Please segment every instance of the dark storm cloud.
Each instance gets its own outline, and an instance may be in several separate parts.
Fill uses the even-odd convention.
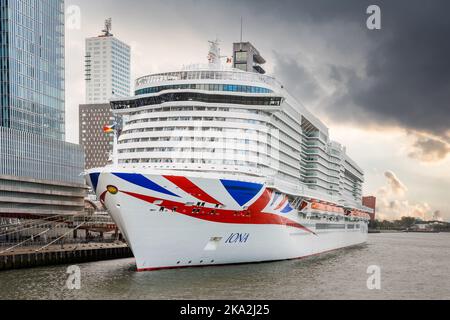
[[[352,67],[344,66],[338,60],[329,64],[329,80],[337,83],[335,92],[321,104],[321,110],[329,118],[339,121],[358,123],[372,123],[377,125],[396,126],[417,133],[416,151],[411,156],[426,155],[421,159],[444,158],[450,151],[450,18],[450,1],[444,1],[333,1],[283,1],[275,2],[265,0],[251,2],[257,12],[268,10],[294,25],[300,22],[311,26],[328,25],[337,26],[334,41],[338,43],[361,34],[371,43],[370,49],[365,54],[363,73],[358,72],[359,64]],[[303,99],[302,94],[308,99],[316,94],[319,86],[305,71],[305,61],[277,58],[275,71],[281,79],[301,79],[293,87],[294,93]],[[378,4],[382,12],[382,31],[369,31],[365,25],[365,10],[371,4]],[[353,33],[343,34],[338,29],[339,25],[352,23],[361,27]],[[364,49],[355,44],[345,49],[349,53]],[[426,132],[440,139],[425,139],[419,134]],[[322,34],[318,33],[310,36],[321,38]],[[300,89],[303,82],[307,87]],[[295,29],[289,31],[295,36]],[[429,151],[433,156],[427,157]]]
[[[353,103],[356,109],[364,110],[377,121],[396,122],[400,125],[416,130],[425,131],[444,136],[449,129],[450,115],[450,65],[448,57],[450,56],[450,21],[448,17],[450,6],[448,1],[444,2],[432,1],[428,4],[422,1],[419,3],[415,2],[392,1],[382,6],[384,29],[378,32],[387,34],[380,39],[375,50],[371,52],[367,58],[367,74],[365,78],[353,78],[349,85],[347,98],[349,103]]]
[[[274,73],[278,75],[281,82],[290,84],[289,89],[291,90],[301,97],[303,102],[308,103],[317,99],[323,93],[317,80],[314,76],[312,72],[302,65],[297,63],[297,59],[293,57],[278,54],[277,52],[274,52],[275,62],[275,66]]]
[[[312,103],[322,115],[336,122],[349,121],[356,124],[371,123],[379,125],[396,126],[415,132],[428,132],[449,143],[450,100],[450,0],[421,1],[423,0],[240,0],[214,1],[208,0],[162,1],[130,0],[129,8],[140,8],[127,13],[126,22],[128,27],[140,32],[141,24],[135,21],[157,21],[161,28],[151,29],[156,34],[164,33],[167,27],[175,26],[174,30],[183,30],[188,27],[203,37],[218,34],[234,42],[239,31],[239,17],[244,16],[244,38],[253,42],[265,53],[275,50],[272,61],[275,73],[300,100],[307,102],[320,98],[320,104]],[[324,79],[315,75],[307,59],[301,59],[301,54],[318,57],[326,61],[322,67],[328,70],[328,79],[335,87],[334,92],[327,97],[321,88],[327,87]],[[367,7],[373,4],[380,5],[382,12],[382,31],[371,31],[366,28]],[[123,1],[94,1],[96,6],[104,6],[119,13],[123,11]],[[323,44],[322,51],[312,51],[304,37]],[[353,59],[355,53],[359,53],[360,59],[348,62],[344,58]],[[93,3],[86,0],[78,0],[83,3]],[[311,33],[305,36],[305,30]]]

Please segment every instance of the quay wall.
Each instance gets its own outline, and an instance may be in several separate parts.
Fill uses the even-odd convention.
[[[121,246],[117,247],[93,248],[85,248],[77,250],[65,250],[42,252],[23,252],[14,254],[0,255],[0,271],[15,269],[30,268],[44,266],[67,264],[74,264],[107,260],[111,260],[125,258],[131,258],[133,255],[129,247],[125,246]]]

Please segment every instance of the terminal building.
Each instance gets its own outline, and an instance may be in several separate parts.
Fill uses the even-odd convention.
[[[0,218],[42,215],[70,215],[84,211],[85,182],[82,175],[84,159],[84,155],[80,146],[65,142],[65,103],[64,0],[29,0],[27,1],[0,1],[0,96]]]

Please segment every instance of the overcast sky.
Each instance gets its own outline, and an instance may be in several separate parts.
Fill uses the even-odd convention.
[[[233,42],[240,39],[240,16],[244,18],[244,41],[251,41],[268,61],[267,70],[281,80],[290,91],[329,126],[332,138],[346,145],[349,153],[366,172],[365,194],[376,194],[379,199],[379,212],[382,217],[394,218],[407,215],[429,218],[435,213],[450,221],[450,32],[450,1],[430,1],[302,0],[257,0],[251,1],[239,0],[127,0],[66,0],[66,7],[79,6],[81,14],[80,28],[74,28],[72,11],[68,12],[66,31],[66,78],[67,140],[78,143],[78,105],[84,102],[84,38],[99,35],[106,17],[113,18],[113,34],[132,46],[132,78],[156,72],[175,70],[183,65],[207,61],[208,40],[221,39],[223,54],[230,56]],[[372,3],[381,7],[382,30],[368,30],[366,9]]]

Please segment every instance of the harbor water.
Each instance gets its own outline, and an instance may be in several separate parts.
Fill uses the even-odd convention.
[[[431,234],[411,233],[384,233],[369,235],[369,240],[367,244],[301,260],[256,264],[172,270],[139,273],[135,271],[134,259],[127,259],[80,264],[80,289],[69,289],[67,283],[69,266],[58,266],[0,272],[0,299],[193,299],[236,299],[240,300],[265,299],[450,299],[450,233]],[[379,270],[379,288],[369,278],[378,275],[372,270]]]

